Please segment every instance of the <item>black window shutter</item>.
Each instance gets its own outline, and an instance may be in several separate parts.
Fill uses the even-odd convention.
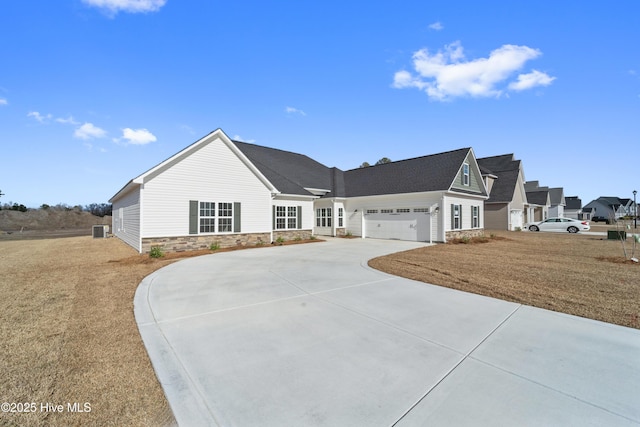
[[[233,213],[234,217],[233,220],[233,231],[237,233],[241,232],[241,203],[237,202],[234,202],[233,207]]]
[[[454,213],[455,205],[453,204],[451,204],[451,229],[454,229],[455,227],[455,211]]]
[[[276,228],[276,207],[274,206],[272,206],[272,229],[275,230]]]
[[[297,229],[302,229],[302,208],[303,207],[299,206],[297,208]]]
[[[189,234],[198,234],[198,201],[191,200],[189,203]]]

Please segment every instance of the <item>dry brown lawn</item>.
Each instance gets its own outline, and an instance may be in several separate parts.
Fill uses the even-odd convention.
[[[640,329],[640,265],[624,259],[620,241],[582,234],[515,232],[493,232],[496,238],[484,244],[450,244],[427,247],[373,259],[368,264],[380,270],[403,277],[514,302]],[[635,256],[640,257],[640,247]],[[631,238],[627,246],[631,248]]]
[[[36,413],[0,413],[0,425],[33,426],[49,425],[54,426],[96,425],[107,426],[161,426],[175,423],[138,332],[133,313],[133,295],[142,278],[171,260],[164,260],[151,263],[111,262],[117,260],[139,258],[135,251],[116,239],[93,239],[89,237],[13,241],[0,241],[0,332],[0,402],[36,402]],[[84,403],[90,404],[90,413],[67,413],[67,403],[77,403],[84,409]],[[41,403],[63,404],[65,413],[53,413],[40,410]]]
[[[0,425],[31,426],[161,426],[174,425],[175,421],[154,372],[138,331],[133,312],[133,298],[137,287],[143,278],[154,271],[181,258],[210,254],[210,250],[170,253],[159,259],[153,259],[146,255],[140,255],[118,239],[96,239],[81,237],[34,239],[37,235],[26,235],[24,240],[14,240],[20,236],[10,235],[0,240],[0,355],[0,403],[36,403],[36,411],[28,413],[0,413]],[[68,403],[89,404],[90,412],[68,413]],[[64,413],[41,411],[41,404],[63,405]],[[288,241],[283,244],[307,243],[311,241]],[[216,252],[223,252],[239,248],[226,248]],[[76,229],[75,233],[87,233]]]
[[[205,251],[167,256],[157,261],[140,255],[117,239],[93,239],[88,236],[37,240],[0,240],[0,353],[0,402],[33,402],[38,405],[35,413],[0,413],[0,425],[33,426],[49,425],[54,426],[104,425],[109,426],[161,426],[175,423],[140,337],[133,313],[133,296],[138,285],[145,276],[181,257],[210,253]],[[591,236],[537,233],[496,233],[505,239],[482,244],[439,245],[371,260],[371,266],[399,275],[431,283],[632,327],[640,329],[640,266],[622,262],[620,243]],[[89,403],[91,412],[75,413],[67,412],[67,403]],[[42,412],[39,405],[48,403],[65,406],[64,413]]]

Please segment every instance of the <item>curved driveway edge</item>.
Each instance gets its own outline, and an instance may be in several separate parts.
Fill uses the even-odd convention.
[[[419,243],[366,239],[330,239],[326,242],[222,253],[183,260],[155,272],[142,281],[133,300],[136,320],[155,371],[180,426],[251,426],[316,425],[339,426],[490,425],[640,425],[640,331],[520,305],[391,276],[368,267],[365,262],[372,257],[425,246]]]

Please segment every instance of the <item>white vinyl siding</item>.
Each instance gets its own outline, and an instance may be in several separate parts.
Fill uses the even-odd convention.
[[[465,230],[483,228],[484,205],[483,201],[475,198],[460,196],[450,196],[445,197],[446,203],[446,218],[445,223],[447,231],[453,230],[454,220],[453,222],[454,214],[452,211],[453,206],[456,205],[460,206],[460,227],[456,230]],[[478,208],[478,227],[473,227],[472,205]]]
[[[140,191],[136,188],[121,197],[113,203],[112,229],[114,234],[119,238],[140,252],[141,243],[140,232]]]
[[[271,193],[256,176],[221,139],[216,139],[170,166],[144,184],[144,194],[145,208],[143,214],[143,220],[145,225],[143,237],[168,237],[189,235],[189,201],[195,200],[230,203],[236,202],[242,205],[242,218],[241,233],[269,232],[271,228]],[[228,230],[229,224],[222,226]]]
[[[271,230],[277,230],[275,222],[275,214],[274,209],[278,209],[280,207],[284,208],[284,213],[289,214],[288,208],[295,207],[296,213],[295,221],[296,225],[295,229],[312,230],[315,223],[315,211],[313,205],[313,200],[300,198],[296,198],[295,196],[279,196],[282,198],[273,200],[273,208],[270,208],[269,218]],[[292,225],[293,221],[293,216],[290,222],[288,218],[285,222],[285,225]]]

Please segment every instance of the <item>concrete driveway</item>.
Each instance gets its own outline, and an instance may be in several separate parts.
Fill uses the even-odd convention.
[[[187,259],[161,269],[144,279],[135,295],[135,315],[148,353],[180,426],[325,426],[558,425],[601,426],[640,425],[640,331],[538,309],[391,276],[366,267],[368,258],[423,246],[416,243],[395,241],[333,239],[319,243],[238,251]]]

